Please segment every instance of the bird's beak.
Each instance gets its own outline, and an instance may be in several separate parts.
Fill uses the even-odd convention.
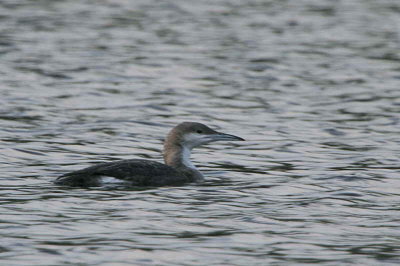
[[[240,137],[234,135],[222,133],[221,132],[217,132],[214,134],[210,135],[212,141],[244,141],[244,139]]]

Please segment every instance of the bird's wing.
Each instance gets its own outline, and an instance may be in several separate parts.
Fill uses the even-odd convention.
[[[157,162],[138,159],[133,159],[129,160],[123,160],[112,162],[102,163],[80,170],[68,173],[65,174],[57,178],[55,182],[58,184],[73,186],[99,186],[99,177],[103,176],[112,177],[126,181],[132,185],[141,186],[153,186],[176,185],[185,183],[189,181],[187,177],[179,173],[171,167]]]

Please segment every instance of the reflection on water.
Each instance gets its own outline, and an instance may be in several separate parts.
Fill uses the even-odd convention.
[[[67,264],[112,265],[255,265],[344,264],[377,265],[385,263],[399,264],[399,151],[400,71],[399,42],[400,4],[397,0],[373,1],[198,1],[159,2],[155,1],[38,1],[20,0],[0,2],[0,136],[2,238],[0,259],[3,265],[62,265]],[[67,189],[55,186],[51,182],[57,175],[98,162],[125,158],[143,158],[161,161],[161,145],[167,131],[178,122],[193,120],[246,138],[247,142],[213,144],[194,152],[193,160],[206,175],[205,183],[186,186],[151,189],[110,188],[82,189]]]

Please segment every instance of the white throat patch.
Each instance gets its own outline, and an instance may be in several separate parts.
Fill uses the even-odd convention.
[[[182,152],[182,161],[185,166],[192,169],[196,169],[196,168],[192,163],[190,159],[191,152],[189,148],[185,147],[183,147]]]
[[[196,133],[189,133],[184,136],[184,146],[191,150],[193,148],[199,146],[203,144],[209,143],[211,141],[204,135],[203,135]]]

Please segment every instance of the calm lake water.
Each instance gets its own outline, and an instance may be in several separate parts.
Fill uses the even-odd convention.
[[[125,0],[1,0],[0,5],[0,200],[0,265],[370,265],[400,265],[400,2],[396,0],[298,0],[294,1],[224,0],[187,1]],[[194,150],[193,160],[206,177],[205,183],[184,186],[140,189],[119,187],[76,189],[57,186],[51,183],[58,175],[103,161],[133,158],[142,158],[161,161],[162,142],[169,129],[181,121],[203,122],[215,129],[243,137],[247,142],[218,143]]]

